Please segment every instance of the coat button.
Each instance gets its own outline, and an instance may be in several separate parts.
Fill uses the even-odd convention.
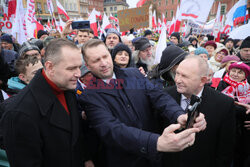
[[[142,147],[140,151],[141,151],[141,152],[146,154],[146,148],[144,147]]]
[[[127,107],[130,108],[130,106],[131,105],[127,104]]]

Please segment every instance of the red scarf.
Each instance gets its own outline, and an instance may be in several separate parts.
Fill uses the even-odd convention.
[[[246,104],[250,103],[250,87],[246,78],[244,81],[240,82],[233,81],[229,76],[228,73],[224,76],[223,81],[224,81],[230,85],[221,92],[225,94],[228,96],[238,100],[240,102]]]

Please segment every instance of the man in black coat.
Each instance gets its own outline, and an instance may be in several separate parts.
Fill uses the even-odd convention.
[[[82,64],[82,60],[80,51],[72,42],[62,39],[57,39],[50,43],[46,50],[44,61],[44,68],[38,72],[28,85],[17,95],[5,101],[0,107],[4,112],[1,122],[1,130],[3,134],[3,141],[11,167],[53,167],[57,166],[64,167],[82,167],[84,162],[83,159],[83,135],[81,132],[81,127],[80,116],[77,110],[77,106],[74,91],[76,87],[77,80],[80,76],[80,68]]]
[[[196,139],[194,145],[179,153],[170,154],[166,154],[163,161],[170,167],[229,167],[232,161],[235,136],[235,124],[234,103],[233,99],[215,91],[214,89],[204,86],[207,80],[208,66],[206,62],[202,58],[195,56],[189,56],[181,62],[176,71],[176,76],[175,78],[176,86],[169,88],[167,91],[181,106],[184,110],[188,105],[186,100],[191,98],[191,95],[196,95],[202,99],[201,105],[198,107],[199,112],[204,114],[207,122],[207,127],[205,131],[196,134]]]
[[[193,144],[194,140],[194,133],[199,131],[205,129],[206,124],[202,113],[197,121],[196,128],[191,128],[180,133],[174,133],[175,130],[180,128],[186,121],[186,116],[183,111],[169,95],[154,87],[147,78],[142,75],[139,70],[134,68],[114,69],[111,56],[106,46],[102,41],[93,39],[89,41],[83,46],[82,51],[86,65],[91,72],[95,76],[84,91],[79,99],[79,102],[86,114],[91,127],[96,131],[98,135],[104,143],[104,158],[108,167],[156,167],[157,160],[159,160],[160,152],[164,152],[168,151],[173,152],[179,151]],[[172,123],[177,122],[181,124],[175,124],[168,126],[161,135],[156,133],[154,128],[156,124],[153,113],[153,108],[159,109],[162,113],[162,117],[168,117]]]

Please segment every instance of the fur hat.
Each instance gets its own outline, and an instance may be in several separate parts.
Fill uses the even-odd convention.
[[[245,73],[245,77],[247,78],[250,74],[250,67],[244,63],[242,62],[236,62],[232,64],[229,66],[229,71],[233,68],[238,68],[244,71]]]
[[[240,49],[245,48],[250,48],[250,36],[248,36],[248,37],[244,39],[240,47]]]
[[[12,38],[9,34],[5,34],[3,35],[2,35],[0,39],[2,40],[0,41],[4,41],[8,43],[13,44],[13,42]]]
[[[48,32],[47,32],[43,30],[39,30],[37,33],[37,37],[39,40],[41,36],[47,34],[45,35],[49,35]]]
[[[40,54],[40,49],[35,45],[31,43],[27,42],[24,42],[21,47],[19,51],[19,53],[20,57],[22,55],[28,51],[32,50],[36,50],[39,51]]]

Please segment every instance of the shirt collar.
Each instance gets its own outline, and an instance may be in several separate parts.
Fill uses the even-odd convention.
[[[203,87],[200,92],[195,96],[198,96],[200,98],[202,95],[202,93],[204,89],[204,87]],[[187,98],[187,97],[182,94],[181,95],[181,101],[188,99]]]
[[[110,80],[112,79],[116,79],[116,76],[114,72],[113,71],[113,75],[111,79],[102,79],[105,83],[109,84]]]

